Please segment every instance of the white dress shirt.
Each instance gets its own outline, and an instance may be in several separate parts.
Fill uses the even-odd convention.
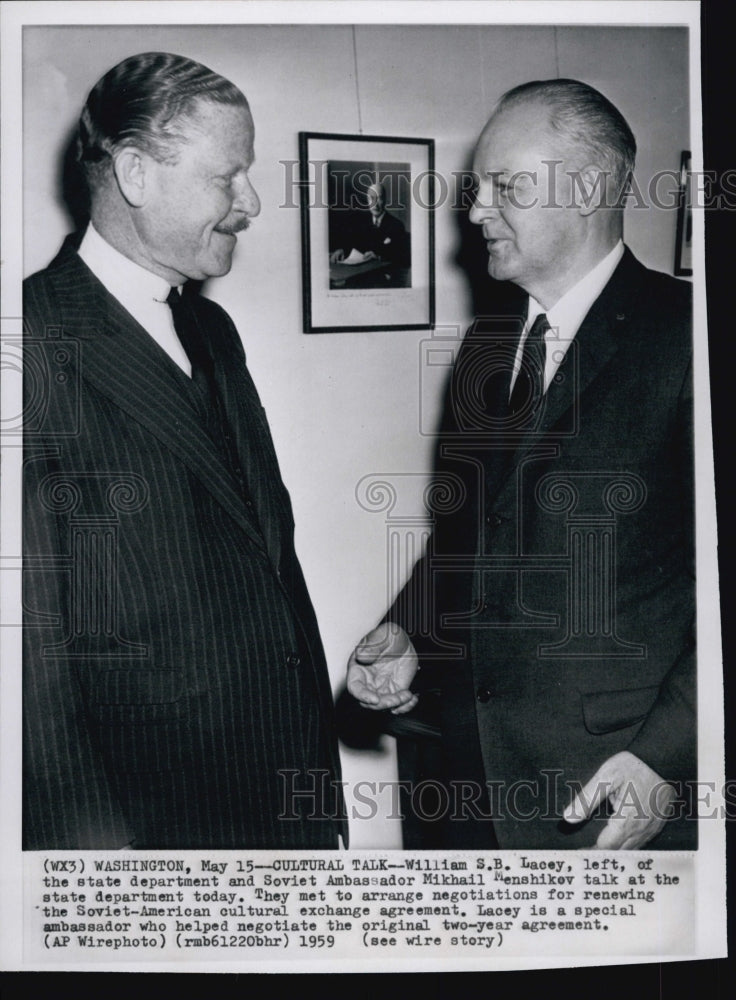
[[[191,365],[174,328],[172,314],[166,300],[171,288],[169,282],[126,257],[110,245],[96,230],[90,221],[78,251],[80,257],[105,287],[186,374],[191,377]]]
[[[558,300],[549,310],[545,310],[537,300],[529,296],[527,320],[517,349],[512,380],[512,388],[521,365],[523,347],[529,332],[537,316],[545,312],[550,328],[545,334],[546,352],[544,390],[546,392],[576,335],[579,328],[594,302],[598,298],[613,274],[624,253],[624,245],[620,240],[609,254]]]

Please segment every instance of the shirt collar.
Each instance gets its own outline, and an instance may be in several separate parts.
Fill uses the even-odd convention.
[[[101,236],[90,221],[78,251],[83,261],[114,297],[130,310],[130,305],[142,304],[152,299],[158,302],[166,302],[171,286],[167,280],[153,273],[119,252]]]
[[[550,327],[557,332],[559,339],[566,340],[574,338],[584,318],[609,281],[624,254],[624,244],[620,239],[613,249],[590,271],[558,300],[553,307],[546,311],[537,300],[529,296],[527,327],[531,326],[535,318],[542,313],[546,313]]]

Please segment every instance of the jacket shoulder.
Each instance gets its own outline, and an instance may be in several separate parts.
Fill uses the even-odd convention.
[[[79,284],[79,269],[81,262],[76,253],[76,248],[79,242],[79,234],[72,234],[66,238],[59,252],[47,266],[26,278],[23,283],[23,293],[24,313],[27,317],[31,315],[51,316],[59,314],[61,307],[59,299],[61,293],[73,291]]]
[[[33,274],[23,281],[23,307],[26,324],[34,325],[37,320],[44,318],[48,319],[59,315],[58,295],[54,279],[54,272],[50,266]]]
[[[674,363],[677,358],[687,361],[692,354],[693,340],[692,287],[691,283],[648,268],[642,268],[642,281],[635,286],[627,310],[631,317],[632,334],[645,334],[653,351],[659,351],[661,358],[669,357]]]
[[[24,279],[23,284],[23,290],[24,296],[32,297],[47,288],[53,286],[55,270],[53,263],[46,267],[32,274]]]
[[[644,267],[644,280],[647,291],[653,298],[656,306],[660,308],[668,308],[674,311],[681,310],[686,307],[690,308],[692,301],[692,284],[687,281],[677,278],[665,273]]]

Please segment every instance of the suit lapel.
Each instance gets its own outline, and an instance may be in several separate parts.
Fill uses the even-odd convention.
[[[622,259],[608,283],[585,317],[557,374],[562,378],[553,382],[547,392],[544,410],[538,425],[521,440],[511,471],[530,449],[540,444],[557,443],[562,440],[562,435],[574,432],[586,394],[595,391],[595,381],[612,360],[619,348],[621,326],[628,316],[631,302],[635,300],[645,270],[627,248]]]
[[[149,431],[183,462],[242,528],[259,549],[264,550],[263,540],[245,511],[243,502],[217,451],[198,417],[190,399],[186,377],[153,339],[107,291],[75,253],[65,253],[66,246],[59,257],[55,275],[65,332],[79,339],[81,346],[81,377]]]
[[[228,423],[235,442],[238,457],[255,510],[268,552],[274,565],[279,566],[285,523],[290,514],[277,464],[269,427],[255,387],[249,375],[243,359],[233,359],[229,365],[220,352],[213,352],[215,356],[215,379]]]

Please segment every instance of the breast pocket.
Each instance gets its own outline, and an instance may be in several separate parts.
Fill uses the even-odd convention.
[[[89,695],[89,710],[103,754],[112,768],[119,771],[137,773],[164,771],[183,768],[193,759],[198,699],[190,697],[184,672],[175,670],[112,669],[102,671],[91,685]]]
[[[101,672],[91,691],[91,712],[100,722],[136,724],[179,718],[186,713],[186,685],[184,672],[175,670],[115,669]]]
[[[643,721],[650,711],[659,693],[659,685],[638,688],[588,693],[582,694],[582,710],[585,727],[590,734],[597,735],[606,734],[635,725]]]

